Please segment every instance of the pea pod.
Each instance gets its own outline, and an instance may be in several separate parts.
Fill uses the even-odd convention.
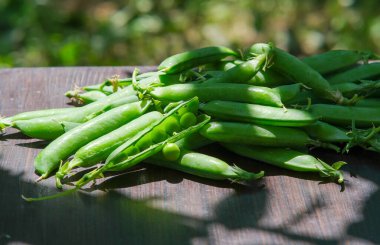
[[[376,63],[374,63],[361,65],[354,68],[334,75],[327,78],[329,83],[332,84],[338,84],[342,83],[355,82],[361,80],[373,78],[379,76],[380,76],[380,62]]]
[[[352,139],[346,134],[348,133],[344,130],[327,123],[319,121],[316,122],[316,123],[308,125],[303,128],[307,134],[311,137],[315,139],[318,139],[324,142],[330,142],[335,143],[348,142]]]
[[[332,101],[339,104],[350,104],[356,102],[356,99],[350,100],[346,98],[340,93],[331,87],[329,82],[324,78],[316,71],[306,64],[297,58],[288,53],[269,44],[259,43],[250,47],[249,52],[254,55],[264,54],[269,52],[273,53],[272,63],[273,61],[272,69],[273,69],[283,75],[290,78],[297,83],[301,83],[312,89],[312,92],[319,97]]]
[[[341,162],[336,162],[331,166],[318,159],[314,158],[313,156],[290,149],[269,147],[252,146],[233,144],[223,144],[224,147],[233,152],[239,155],[250,158],[270,164],[278,167],[301,172],[318,172],[321,177],[327,177],[335,180],[339,183],[343,183],[344,179],[341,171],[339,171],[340,167],[347,163]]]
[[[300,129],[294,128],[280,127],[261,125],[256,125],[247,123],[227,122],[215,121],[207,124],[200,131],[201,135],[211,140],[218,142],[255,145],[261,146],[284,147],[302,147],[309,145],[333,149],[339,151],[338,147],[334,145],[321,142],[310,138],[305,132]]]
[[[59,167],[60,163],[80,148],[95,139],[114,130],[119,127],[144,113],[150,107],[150,102],[144,101],[124,105],[113,109],[67,132],[52,142],[44,149],[39,153],[35,160],[34,165],[37,172],[42,175],[40,179],[46,178],[53,170]]]
[[[224,101],[212,101],[200,105],[200,109],[213,117],[220,119],[232,121],[249,122],[257,124],[278,126],[297,127],[305,126],[313,123],[317,121],[318,117],[315,116],[306,111],[294,109],[287,109],[285,110],[281,108],[243,103]]]
[[[310,108],[311,114],[318,118],[322,121],[335,125],[344,126],[351,126],[353,120],[357,126],[366,128],[374,126],[380,126],[380,110],[377,108],[371,108],[351,106],[344,106],[324,104],[313,104]]]
[[[73,122],[82,123],[87,121],[113,108],[126,104],[138,101],[138,97],[134,96],[123,97],[113,100],[109,101],[105,101],[102,99],[82,107],[76,108],[76,110],[70,113],[66,113],[47,117],[37,118],[26,120],[14,121],[14,127],[20,130],[24,134],[30,137],[35,138],[47,140],[53,140],[65,133],[65,131],[62,126],[62,122]]]
[[[380,89],[380,80],[376,81],[372,81],[362,80],[361,81],[354,83],[355,82],[350,82],[332,85],[332,87],[338,90],[344,95],[350,97],[351,97],[355,95],[360,95],[363,99],[363,97],[367,97]]]
[[[263,54],[237,65],[219,75],[205,81],[205,83],[245,83],[248,81],[257,74],[257,72],[263,69],[268,59],[268,55],[264,54]]]
[[[273,90],[269,88],[248,85],[244,84],[222,83],[206,83],[202,84],[178,84],[162,87],[155,87],[149,93],[153,98],[164,101],[176,101],[185,100],[197,96],[201,102],[205,102],[213,100],[221,100],[243,102],[259,104],[279,107],[283,106],[280,95]]]
[[[75,108],[60,108],[56,109],[48,109],[32,111],[24,112],[18,114],[10,117],[0,118],[0,131],[8,127],[10,127],[14,126],[14,122],[17,121],[33,119],[37,118],[46,117],[64,114],[73,112],[77,109]]]
[[[204,154],[182,149],[180,157],[174,161],[169,161],[160,153],[156,154],[151,157],[144,160],[145,162],[159,166],[173,169],[194,175],[210,179],[219,180],[223,180],[228,179],[234,181],[245,181],[254,180],[260,178],[264,175],[264,172],[262,171],[258,173],[251,173],[244,170],[236,166],[230,166],[225,162],[215,157]]]
[[[211,46],[181,53],[171,56],[167,58],[158,66],[158,70],[160,70],[168,74],[179,73],[189,69],[203,65],[209,63],[215,62],[223,59],[228,56],[239,56],[236,52],[228,48],[220,46]]]
[[[365,62],[374,55],[370,52],[366,52],[351,50],[333,50],[318,54],[303,58],[302,61],[315,70],[321,74],[325,74],[337,71],[354,65],[361,61]]]
[[[80,148],[75,154],[72,160],[66,163],[60,167],[56,174],[56,183],[58,188],[62,187],[61,186],[61,179],[70,172],[73,168],[78,167],[89,167],[94,165],[99,162],[104,161],[113,151],[127,140],[135,135],[142,130],[163,117],[161,113],[154,111],[143,115],[122,126],[119,128],[94,140]]]

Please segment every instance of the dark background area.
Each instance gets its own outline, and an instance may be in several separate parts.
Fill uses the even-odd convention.
[[[155,65],[169,55],[190,49],[210,45],[223,45],[235,48],[246,48],[254,42],[272,42],[298,56],[308,55],[332,49],[350,49],[371,50],[380,54],[380,2],[376,0],[359,1],[355,0],[322,1],[270,0],[261,1],[241,0],[237,1],[169,0],[143,0],[121,1],[74,0],[59,1],[37,0],[0,0],[0,67],[39,66],[138,65]]]

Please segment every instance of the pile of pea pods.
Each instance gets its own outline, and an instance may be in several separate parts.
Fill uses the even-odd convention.
[[[164,60],[155,71],[141,73],[136,69],[130,77],[122,78],[115,76],[100,83],[69,91],[65,95],[78,103],[80,107],[49,109],[22,113],[0,119],[0,129],[14,127],[29,137],[52,141],[36,157],[34,164],[39,180],[55,176],[57,188],[62,188],[75,168],[95,168],[73,183],[76,187],[49,197],[24,198],[29,201],[42,200],[58,197],[78,190],[90,182],[104,177],[103,173],[122,171],[144,162],[215,180],[232,180],[236,182],[252,181],[264,177],[264,172],[252,173],[196,150],[213,143],[220,144],[224,149],[259,162],[270,164],[293,171],[314,172],[338,183],[344,183],[343,175],[340,169],[346,162],[326,163],[311,155],[307,149],[318,147],[348,155],[350,147],[359,147],[380,153],[380,79],[380,63],[373,62],[379,57],[370,52],[347,50],[334,50],[300,59],[270,44],[256,43],[243,52],[237,52],[226,47],[218,46],[207,47],[176,54]]]

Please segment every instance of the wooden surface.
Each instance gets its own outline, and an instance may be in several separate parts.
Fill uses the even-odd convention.
[[[344,174],[347,181],[343,193],[337,184],[322,182],[318,175],[293,173],[258,163],[227,153],[217,146],[211,146],[207,151],[251,171],[266,170],[266,176],[263,180],[244,186],[227,182],[210,181],[166,169],[144,165],[139,166],[126,173],[111,177],[94,188],[60,199],[35,203],[27,203],[21,199],[20,195],[37,196],[51,194],[56,192],[52,178],[39,183],[33,182],[37,177],[33,169],[33,160],[46,142],[28,138],[11,129],[0,138],[0,244],[225,244],[380,244],[380,171],[379,154],[354,149],[349,156],[343,156],[327,151],[314,151],[318,156],[329,163],[339,160],[345,160],[351,164],[344,168]],[[77,85],[97,83],[115,74],[125,75],[132,68],[120,67],[80,68],[40,68],[0,69],[0,112],[7,116],[30,110],[69,106],[63,93]]]

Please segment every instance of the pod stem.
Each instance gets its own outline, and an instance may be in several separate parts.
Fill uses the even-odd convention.
[[[350,148],[351,148],[358,145],[364,148],[368,148],[368,145],[372,146],[375,151],[378,151],[376,141],[371,140],[377,136],[380,132],[380,125],[379,127],[375,127],[375,126],[369,129],[357,129],[355,126],[355,121],[352,122],[352,127],[351,131],[346,134],[352,139],[346,144],[344,148],[344,152],[348,153]]]
[[[264,175],[264,171],[261,171],[257,173],[254,173],[246,171],[235,165],[231,166],[233,172],[238,176],[230,178],[229,179],[234,182],[239,181],[249,181],[258,179],[263,177]]]
[[[345,97],[339,92],[340,96],[335,97],[336,100],[335,100],[337,104],[342,105],[355,105],[359,100],[363,99],[363,97],[358,95],[359,94],[355,94],[352,98],[348,99]]]
[[[320,171],[320,176],[323,177],[328,177],[332,179],[337,181],[337,183],[342,184],[344,180],[343,173],[340,171],[339,170],[342,166],[347,164],[346,162],[340,161],[336,162],[333,164],[331,166],[319,159],[317,159],[321,165],[321,166],[316,165],[316,166]]]
[[[14,124],[10,121],[9,120],[8,122],[6,117],[2,117],[0,114],[0,132],[1,134],[4,130],[5,129],[9,127],[12,127],[13,125]]]
[[[37,182],[39,182],[47,178],[49,174],[50,173],[45,173],[41,175],[36,181]]]
[[[62,185],[61,181],[72,169],[73,168],[77,166],[77,161],[69,161],[59,167],[59,168],[55,175],[56,185],[56,186],[58,189],[62,189]]]
[[[75,185],[77,188],[81,188],[82,187],[93,180],[97,179],[99,177],[103,177],[103,172],[107,170],[107,169],[106,165],[101,166],[103,167],[99,167],[88,173],[83,176],[80,180],[75,183]]]

